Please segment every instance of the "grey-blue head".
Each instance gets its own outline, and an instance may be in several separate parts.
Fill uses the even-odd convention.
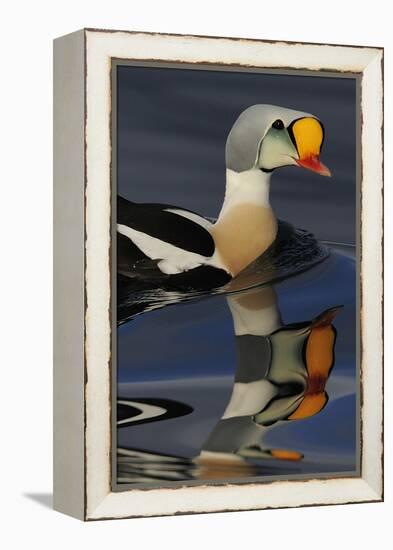
[[[241,172],[257,168],[267,172],[283,166],[298,165],[323,175],[331,176],[329,169],[320,162],[319,156],[324,137],[324,130],[321,122],[312,114],[267,104],[258,104],[250,107],[241,113],[232,128],[228,136],[226,146],[226,164],[227,168],[236,172]]]

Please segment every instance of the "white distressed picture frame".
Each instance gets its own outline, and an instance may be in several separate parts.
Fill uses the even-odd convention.
[[[85,29],[55,40],[54,51],[54,153],[55,219],[54,444],[54,509],[84,520],[90,520],[222,511],[379,501],[383,499],[383,219],[383,50],[379,48],[279,42]],[[184,486],[171,488],[131,489],[113,492],[111,488],[111,348],[111,311],[111,67],[112,59],[189,64],[217,64],[235,67],[296,70],[347,72],[361,74],[360,292],[361,372],[361,472],[359,477],[280,481],[237,484]]]

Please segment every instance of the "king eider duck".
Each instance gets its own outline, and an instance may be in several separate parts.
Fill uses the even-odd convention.
[[[226,144],[226,189],[224,202],[218,217],[214,223],[201,215],[182,207],[160,204],[136,204],[118,196],[117,213],[117,252],[119,276],[125,280],[136,279],[159,279],[161,286],[166,280],[173,287],[210,288],[221,286],[236,276],[245,268],[266,251],[276,238],[278,224],[269,201],[269,189],[272,172],[281,167],[293,165],[305,168],[324,176],[330,176],[330,170],[318,159],[325,134],[322,124],[314,115],[276,106],[263,104],[250,107],[240,114],[228,136]]]

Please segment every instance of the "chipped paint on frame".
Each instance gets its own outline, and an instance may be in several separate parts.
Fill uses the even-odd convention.
[[[364,402],[370,403],[369,389],[372,385],[369,365],[363,365],[365,343],[369,347],[371,341],[362,338],[361,361],[362,394],[361,439],[366,435],[361,477],[281,481],[222,485],[218,484],[154,489],[139,489],[116,493],[111,492],[111,376],[111,258],[111,219],[113,215],[110,179],[111,170],[110,129],[111,106],[110,75],[112,59],[130,59],[142,63],[198,64],[204,66],[224,65],[228,70],[251,69],[353,73],[362,73],[362,115],[361,120],[362,148],[360,209],[361,213],[361,335],[367,323],[362,322],[370,306],[363,301],[365,280],[368,294],[372,295],[370,279],[380,278],[375,294],[379,296],[377,312],[381,314],[382,286],[382,255],[375,254],[374,272],[370,274],[369,258],[363,253],[365,232],[374,239],[375,229],[383,242],[382,223],[382,200],[374,202],[374,209],[364,221],[369,210],[362,207],[368,200],[364,192],[372,193],[369,177],[374,174],[383,194],[382,173],[382,138],[373,141],[381,144],[380,158],[370,155],[370,136],[376,125],[364,119],[371,111],[381,124],[376,131],[382,133],[382,71],[383,53],[381,49],[355,46],[324,45],[213,37],[153,34],[85,29],[86,74],[85,179],[86,184],[85,227],[86,310],[85,323],[85,519],[91,520],[176,514],[277,508],[379,501],[383,498],[382,481],[382,468],[375,468],[376,476],[363,468],[365,460],[373,462],[382,456],[382,443],[370,453],[372,430],[365,433]],[[381,365],[379,376],[382,383],[382,317],[377,315],[374,330],[377,334],[377,356]],[[383,438],[381,413],[372,426]],[[380,398],[382,408],[382,387],[377,380],[372,393]],[[377,93],[378,103],[374,102],[367,86]],[[104,95],[90,93],[90,89],[103,89]],[[292,64],[287,60],[289,50],[296,58]],[[302,484],[302,498],[295,497],[300,483]],[[376,227],[371,218],[376,214]],[[269,486],[269,496],[263,489]],[[369,170],[364,179],[365,166]],[[228,507],[228,500],[236,504]],[[210,502],[205,501],[208,491]],[[315,57],[325,61],[317,63]]]

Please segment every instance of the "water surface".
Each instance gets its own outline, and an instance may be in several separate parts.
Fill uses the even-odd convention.
[[[308,324],[324,311],[341,306],[333,321],[337,333],[334,348],[334,364],[324,386],[329,399],[321,410],[300,419],[280,419],[267,426],[256,426],[255,414],[227,419],[222,418],[231,396],[235,380],[242,371],[242,351],[234,331],[234,321],[226,294],[211,295],[198,300],[187,301],[143,313],[118,329],[118,396],[122,399],[165,399],[188,406],[191,412],[178,417],[119,427],[118,432],[119,461],[118,478],[119,483],[136,483],[216,479],[282,476],[305,474],[352,473],[356,471],[357,428],[356,322],[356,276],[354,248],[350,246],[330,247],[330,255],[313,267],[299,274],[260,288],[273,293],[280,326],[289,328]],[[260,356],[260,380],[269,369],[264,363],[269,362],[260,345],[265,336],[255,335],[254,360]],[[286,399],[302,390],[294,386],[290,375]],[[237,456],[241,456],[238,465],[222,461],[229,454]],[[281,371],[298,368],[289,356],[289,362],[280,366]],[[216,453],[213,462],[203,460],[204,451]],[[235,294],[243,294],[258,293],[255,288]],[[256,453],[251,452],[255,443],[259,445]],[[258,320],[266,313],[262,306]]]

